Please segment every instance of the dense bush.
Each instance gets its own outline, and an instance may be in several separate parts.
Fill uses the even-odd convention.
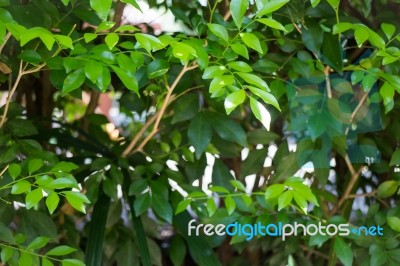
[[[203,5],[196,1],[147,1],[151,7],[172,11],[177,21],[185,25],[182,32],[154,35],[152,25],[131,25],[121,23],[125,5],[141,8],[135,0],[114,1],[110,0],[0,0],[0,115],[0,244],[2,265],[337,265],[398,265],[400,261],[400,210],[397,205],[400,167],[398,103],[400,61],[398,15],[400,8],[397,0],[368,1],[310,0],[258,0],[208,1]],[[348,224],[356,230],[362,225],[383,227],[383,236],[360,235],[336,236],[322,235],[289,237],[284,241],[279,237],[255,237],[247,242],[246,235],[226,236],[188,235],[188,223],[195,217],[199,223],[224,224],[313,223]]]

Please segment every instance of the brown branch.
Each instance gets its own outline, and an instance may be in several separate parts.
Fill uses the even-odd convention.
[[[159,130],[159,125],[164,114],[168,106],[175,98],[172,94],[174,90],[186,72],[199,67],[195,64],[191,66],[185,65],[180,72],[176,78],[171,86],[167,86],[167,94],[162,105],[160,110],[152,117],[146,122],[142,128],[136,135],[122,154],[123,157],[125,157],[132,153],[136,151],[142,151],[144,147]],[[139,140],[150,126],[150,125],[154,123],[152,131],[145,138],[136,149],[135,147]]]
[[[324,70],[326,84],[327,94],[328,98],[332,98],[332,90],[329,76],[330,68],[329,66],[326,66]]]
[[[349,196],[347,197],[348,199],[362,197],[368,197],[373,196],[371,197],[375,196],[375,195],[377,192],[377,190],[374,190],[374,191],[366,193],[358,194],[347,195]]]
[[[7,42],[11,36],[11,34],[12,33],[8,32],[5,37],[3,42],[0,46],[0,54],[1,54]]]
[[[345,161],[350,171],[351,175],[350,181],[349,182],[340,200],[339,201],[337,206],[340,207],[348,198],[349,200],[349,196],[355,185],[361,173],[363,167],[362,166],[357,170],[359,171],[355,171],[349,159],[348,154],[347,156],[346,154]]]
[[[19,72],[15,82],[13,86],[9,91],[6,102],[5,107],[0,123],[0,128],[2,128],[6,120],[6,117],[8,112],[9,106],[11,102],[12,97],[14,94],[23,75],[24,75],[23,68],[23,62],[21,61],[20,63]]]

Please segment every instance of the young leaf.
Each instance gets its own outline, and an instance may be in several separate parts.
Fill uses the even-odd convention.
[[[307,209],[308,205],[306,199],[303,197],[304,196],[296,191],[293,191],[293,196],[295,201],[302,211],[306,214],[307,214]]]
[[[21,172],[21,169],[20,165],[13,163],[12,165],[11,163],[8,169],[8,172],[13,180],[19,176]]]
[[[37,205],[37,204],[43,197],[43,192],[41,188],[38,188],[34,190],[27,194],[26,199],[25,197],[26,208],[29,209]]]
[[[263,16],[267,14],[269,14],[279,9],[287,3],[290,1],[288,0],[275,0],[273,1],[267,2],[261,9],[257,14],[257,17],[259,17]]]
[[[208,27],[212,33],[223,40],[228,43],[229,39],[229,36],[227,31],[225,27],[221,25],[217,24],[213,24],[210,23],[209,22]]]
[[[253,70],[251,66],[244,62],[240,61],[235,61],[227,64],[228,67],[237,71],[242,72],[252,72]]]
[[[293,198],[293,192],[291,191],[286,191],[280,195],[278,199],[278,211],[279,211],[288,206],[289,206]]]
[[[280,112],[281,110],[279,104],[274,96],[270,93],[264,90],[251,86],[247,86],[253,94],[254,94],[262,99],[266,104],[270,104],[277,108]]]
[[[391,217],[387,217],[387,222],[390,228],[395,231],[398,232],[400,232],[400,218],[399,218],[395,216],[389,216]]]
[[[85,264],[81,261],[77,259],[65,259],[61,261],[62,265],[63,266],[85,266]]]
[[[57,193],[55,192],[51,192],[48,197],[47,197],[45,202],[50,214],[52,214],[55,210],[57,207],[59,203],[60,199]]]
[[[224,106],[228,115],[233,111],[236,107],[244,102],[246,98],[246,94],[244,90],[240,90],[232,93],[227,96],[224,102]]]
[[[246,188],[244,184],[238,180],[230,180],[230,183],[236,188],[240,191],[245,192],[246,192]]]
[[[175,215],[176,215],[186,210],[186,209],[190,204],[193,201],[190,199],[186,199],[178,203],[175,213]]]
[[[226,197],[224,201],[225,202],[225,206],[227,210],[229,215],[233,213],[236,207],[236,204],[232,197],[230,195]]]
[[[90,5],[92,9],[96,11],[99,16],[102,20],[106,20],[108,16],[112,4],[112,0],[90,0]]]
[[[43,165],[43,160],[41,159],[33,159],[29,161],[28,166],[28,170],[30,175],[40,169]]]
[[[77,210],[83,213],[86,213],[84,203],[90,203],[90,202],[86,196],[79,192],[71,191],[63,191],[62,193],[64,194],[67,200],[71,205],[73,207]]]
[[[105,42],[111,51],[113,49],[118,42],[119,40],[119,36],[115,33],[109,33],[105,38]]]
[[[215,78],[219,76],[222,76],[226,71],[226,67],[224,66],[208,66],[204,71],[203,76],[202,74],[202,79],[210,79]]]
[[[399,183],[393,180],[388,180],[379,185],[378,189],[377,196],[381,198],[387,198],[395,194],[399,187]]]
[[[260,18],[262,19],[257,19],[258,22],[260,22],[269,27],[287,32],[287,31],[281,23],[273,19],[269,18]]]
[[[265,200],[272,199],[281,195],[285,189],[285,185],[281,184],[273,184],[266,189],[265,194]]]
[[[50,238],[41,236],[35,238],[27,247],[26,249],[31,250],[39,249],[43,247],[49,242]]]
[[[354,32],[355,39],[357,43],[358,47],[361,47],[364,42],[369,39],[369,34],[368,30],[363,27],[364,26],[360,26],[355,29],[355,34]]]
[[[209,198],[206,203],[207,209],[208,212],[210,217],[214,215],[214,214],[217,209],[217,207],[213,198]]]
[[[31,188],[31,183],[30,183],[26,180],[23,180],[19,181],[13,185],[11,190],[11,194],[21,194],[26,192],[30,190]]]
[[[234,0],[230,1],[230,13],[231,11],[232,18],[235,24],[238,28],[239,29],[241,28],[242,22],[244,15],[245,14],[249,4],[249,0]]]
[[[250,106],[253,113],[258,120],[262,123],[264,127],[268,130],[270,129],[271,117],[270,113],[269,112],[261,103],[254,99],[255,98],[250,97]]]
[[[270,89],[266,82],[262,79],[254,74],[248,73],[237,72],[236,74],[238,75],[244,80],[248,83],[256,86],[263,90],[270,91]]]
[[[60,45],[65,46],[65,47],[70,49],[73,50],[74,48],[72,40],[69,36],[61,35],[54,35],[55,39],[57,40]]]
[[[238,43],[234,44],[232,44],[231,47],[234,52],[239,55],[247,59],[249,59],[248,50],[246,46],[242,44]]]
[[[385,34],[388,39],[390,40],[394,33],[395,33],[396,29],[394,25],[385,23],[382,23],[381,26],[381,28]]]
[[[62,246],[58,246],[48,251],[45,255],[48,256],[62,256],[67,255],[76,251],[76,249],[65,245],[60,245]]]
[[[95,39],[97,36],[97,34],[93,33],[85,33],[84,36],[85,42],[88,43]]]
[[[240,36],[243,41],[248,47],[253,49],[262,54],[263,52],[259,38],[255,35],[251,33],[240,33]]]

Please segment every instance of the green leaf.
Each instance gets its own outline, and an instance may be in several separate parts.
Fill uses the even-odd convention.
[[[278,211],[279,211],[290,205],[293,198],[293,192],[289,190],[284,192],[278,197]]]
[[[233,84],[234,82],[235,81],[233,76],[231,75],[225,75],[223,76],[219,76],[213,79],[210,84],[209,92],[212,93],[218,92],[220,89]]]
[[[377,196],[381,198],[387,198],[395,194],[398,189],[399,185],[398,182],[397,182],[393,180],[388,180],[379,185],[377,193]]]
[[[217,207],[213,198],[211,197],[210,199],[209,197],[206,203],[207,210],[210,217],[213,216],[217,209]]]
[[[173,106],[174,112],[174,114],[171,123],[174,124],[178,122],[189,120],[191,119],[198,114],[200,107],[199,95],[196,93],[188,93],[180,97],[175,101]]]
[[[19,181],[13,185],[11,190],[11,194],[21,194],[26,192],[30,190],[31,188],[31,183],[26,180],[22,180],[20,181]]]
[[[315,8],[320,2],[320,0],[310,0],[312,7]]]
[[[208,66],[204,71],[203,76],[202,74],[202,79],[210,79],[215,78],[219,76],[222,76],[226,71],[226,67],[224,66]]]
[[[270,91],[270,89],[266,82],[262,79],[254,74],[248,73],[237,72],[236,74],[238,75],[244,80],[248,83],[256,86],[263,90]]]
[[[60,161],[62,162],[58,162],[55,166],[54,165],[51,171],[54,172],[70,172],[79,168],[79,166],[71,162]]]
[[[255,35],[251,33],[240,33],[240,36],[246,46],[255,50],[261,54],[263,53],[263,52],[259,38]]]
[[[293,196],[295,201],[302,211],[306,214],[307,214],[307,209],[308,205],[306,199],[303,197],[304,196],[296,191],[293,191]]]
[[[93,33],[85,33],[84,36],[85,42],[88,43],[95,39],[97,36],[97,34]]]
[[[151,198],[149,193],[144,193],[139,195],[135,198],[134,205],[135,216],[139,216],[145,212],[150,208],[151,204]]]
[[[227,114],[229,115],[236,107],[244,102],[246,98],[246,94],[244,90],[240,90],[232,93],[227,96],[224,102],[224,104]]]
[[[161,41],[157,38],[151,35],[140,33],[136,33],[135,36],[141,47],[144,48],[149,54],[152,50],[154,51],[163,48],[164,46]]]
[[[260,18],[262,19],[257,19],[258,22],[262,23],[267,26],[276,29],[281,30],[285,32],[287,32],[287,31],[283,25],[279,22],[273,19],[269,18]]]
[[[217,24],[208,23],[207,25],[211,32],[215,35],[223,40],[227,43],[229,42],[229,36],[227,31],[225,27],[221,25]]]
[[[67,200],[73,208],[83,213],[86,213],[84,203],[90,203],[90,202],[86,196],[79,192],[71,191],[63,191],[62,193],[64,194]]]
[[[47,197],[45,202],[50,214],[52,214],[55,210],[57,207],[59,203],[60,199],[57,193],[55,192],[51,192],[48,197]]]
[[[63,266],[85,266],[85,262],[84,264],[82,261],[75,259],[65,259],[61,261],[62,265]]]
[[[186,199],[178,203],[177,207],[176,208],[175,215],[176,215],[186,210],[186,209],[190,204],[193,201],[190,199]]]
[[[340,0],[328,0],[328,2],[332,7],[333,8],[336,10],[337,9],[338,9],[340,2]]]
[[[2,223],[0,223],[0,240],[8,243],[15,244],[15,242],[16,242],[14,238],[11,230]]]
[[[48,188],[55,189],[72,188],[78,188],[77,182],[75,180],[68,178],[57,178],[45,186]]]
[[[152,206],[155,213],[164,220],[169,223],[172,223],[173,211],[168,199],[168,191],[166,186],[160,182],[152,182],[151,184],[152,200]]]
[[[384,83],[380,89],[379,91],[381,96],[382,97],[385,109],[385,114],[386,114],[392,110],[394,106],[394,94],[395,90],[392,85],[388,82],[384,82]],[[400,164],[400,151],[398,156],[397,154],[398,159],[397,160],[398,163],[397,164]],[[395,164],[397,163],[391,161],[390,164],[390,166],[397,165]],[[394,153],[392,156],[392,160],[394,155]]]
[[[251,66],[244,62],[240,61],[235,61],[227,64],[228,67],[237,71],[242,72],[252,72],[253,70]]]
[[[249,5],[249,0],[234,0],[230,1],[230,11],[234,22],[238,28],[239,30],[241,27],[243,18]]]
[[[242,44],[238,43],[234,44],[232,44],[231,47],[233,51],[237,54],[242,56],[243,57],[247,59],[249,59],[248,50],[246,46]]]
[[[18,265],[33,265],[33,255],[29,253],[25,252],[21,252],[20,256],[18,260]]]
[[[50,238],[48,237],[38,236],[40,237],[35,238],[27,247],[26,249],[31,250],[39,249],[43,247],[49,242]]]
[[[230,182],[234,187],[240,191],[245,192],[246,192],[246,189],[244,184],[238,180],[230,180]]]
[[[43,257],[42,260],[42,266],[54,266],[54,264],[48,259]]]
[[[178,235],[175,235],[170,243],[169,250],[169,254],[174,266],[179,266],[183,265],[184,260],[186,256],[187,250],[184,240]]]
[[[99,62],[92,60],[88,60],[84,67],[85,74],[86,76],[91,82],[96,83],[97,79],[98,80],[102,73],[99,69],[98,65],[100,64]]]
[[[398,232],[400,232],[400,218],[393,216],[389,216],[391,217],[387,217],[387,222],[390,228],[395,231]]]
[[[71,38],[69,36],[61,35],[56,35],[58,34],[54,35],[54,37],[58,42],[61,45],[72,50],[74,49],[73,43]]]
[[[43,160],[41,159],[33,159],[29,161],[28,166],[28,170],[30,175],[40,169],[43,165]]]
[[[268,110],[259,102],[252,97],[250,97],[250,106],[252,111],[255,116],[263,125],[267,130],[270,130],[271,118],[271,116]]]
[[[136,0],[121,0],[121,2],[130,4],[137,9],[143,13],[143,12],[138,4]]]
[[[117,75],[122,82],[126,87],[128,89],[135,92],[135,93],[139,95],[139,86],[135,76],[131,76],[123,70],[121,68],[114,66],[110,66]]]
[[[207,112],[207,119],[211,124],[213,128],[220,137],[225,140],[235,142],[243,146],[247,146],[247,137],[245,132],[241,126],[236,123],[232,120],[227,118],[226,116],[218,115],[217,113],[213,113],[209,112],[208,114]]]
[[[76,249],[65,245],[60,245],[62,246],[58,246],[48,251],[45,255],[48,256],[62,256],[70,254],[76,251]]]
[[[16,178],[20,175],[21,171],[21,169],[20,165],[14,163],[9,165],[8,172],[12,179],[15,180],[15,178]]]
[[[68,75],[64,81],[63,86],[63,92],[62,90],[63,95],[65,95],[80,87],[84,83],[85,79],[85,73],[83,67],[72,72]]]
[[[353,24],[351,23],[345,22],[342,22],[338,23],[333,26],[333,30],[332,33],[334,34],[338,34],[351,29],[353,28]]]
[[[236,204],[232,197],[230,195],[226,197],[224,201],[226,209],[227,209],[229,215],[230,215],[235,211],[236,205]]]
[[[189,45],[185,43],[179,42],[173,42],[171,45],[173,49],[172,50],[174,56],[179,59],[185,63],[186,63],[193,57],[197,57],[196,50]]]
[[[2,247],[1,252],[0,258],[2,263],[6,263],[13,255],[14,253],[14,249],[9,247]]]
[[[248,90],[249,88],[251,92],[262,99],[266,104],[270,104],[277,108],[280,112],[281,110],[279,104],[275,97],[270,93],[264,90],[251,86],[247,86]]]
[[[273,0],[269,2],[268,2],[258,11],[257,16],[258,17],[265,16],[263,15],[269,14],[277,10],[278,10],[287,3],[290,1],[288,0]]]
[[[317,113],[314,115],[308,120],[307,127],[312,140],[314,141],[325,132],[328,127],[329,119],[329,118],[324,111],[323,113]]]
[[[381,28],[388,39],[390,40],[391,38],[394,34],[396,30],[395,26],[391,24],[386,23],[382,23],[381,26]]]
[[[170,66],[169,65],[167,61],[160,59],[156,59],[149,64],[147,68],[147,75],[149,79],[153,79],[157,77],[161,76],[168,72]]]
[[[353,253],[351,248],[346,244],[342,238],[338,237],[336,237],[334,241],[334,251],[337,256],[342,263],[346,266],[351,266],[353,262]]]
[[[356,27],[354,35],[357,43],[358,47],[361,47],[364,42],[369,39],[369,33],[367,29],[362,26],[357,26],[359,27]]]
[[[112,3],[112,0],[90,0],[90,5],[92,9],[96,11],[99,16],[102,20],[106,20],[110,11]]]
[[[37,205],[39,201],[43,198],[43,192],[41,188],[38,188],[32,191],[27,194],[25,200],[27,210]]]
[[[119,37],[118,34],[114,33],[109,33],[105,38],[105,42],[110,50],[112,50],[118,42],[119,41]]]
[[[187,132],[190,144],[194,146],[196,158],[199,159],[210,142],[212,137],[212,134],[211,127],[207,119],[204,115],[203,113],[198,113],[192,120],[189,125],[188,130]]]
[[[274,184],[268,187],[267,188],[265,192],[265,198],[266,200],[275,198],[279,196],[283,193],[285,189],[285,185],[281,184]]]

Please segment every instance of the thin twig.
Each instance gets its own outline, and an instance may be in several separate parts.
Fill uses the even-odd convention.
[[[348,165],[350,172],[354,172],[351,174],[351,178],[349,182],[343,195],[339,201],[338,204],[339,208],[348,198],[349,200],[349,196],[355,185],[361,173],[363,167],[360,167],[358,171],[356,173],[350,161],[349,160],[347,155],[346,154],[347,161],[346,159],[346,164],[348,164]],[[349,165],[351,165],[351,169],[349,166]]]
[[[24,74],[23,69],[23,62],[21,61],[20,63],[19,72],[15,82],[13,86],[9,91],[6,102],[5,107],[0,123],[0,128],[2,128],[6,120],[6,117],[8,112],[9,106],[11,102],[12,97],[16,90],[21,79]]]
[[[197,68],[199,66],[196,64],[189,67],[189,66],[185,65],[180,72],[176,78],[171,86],[167,86],[167,94],[159,112],[154,123],[153,129],[150,133],[139,145],[135,150],[138,151],[142,151],[143,148],[152,137],[157,133],[159,129],[159,125],[164,114],[166,110],[166,109],[171,101],[171,97],[174,90],[185,73],[190,70]]]
[[[375,195],[377,192],[377,190],[374,190],[374,191],[366,193],[356,194],[348,195],[347,197],[348,199],[362,197],[366,197],[375,196]]]
[[[330,68],[329,66],[326,66],[324,70],[326,84],[327,94],[328,98],[332,99],[332,90],[329,76]]]
[[[0,177],[6,172],[9,167],[9,165],[7,165],[0,173]]]
[[[11,36],[11,34],[12,33],[8,32],[5,37],[3,42],[0,46],[0,54],[1,54],[7,42]]]

